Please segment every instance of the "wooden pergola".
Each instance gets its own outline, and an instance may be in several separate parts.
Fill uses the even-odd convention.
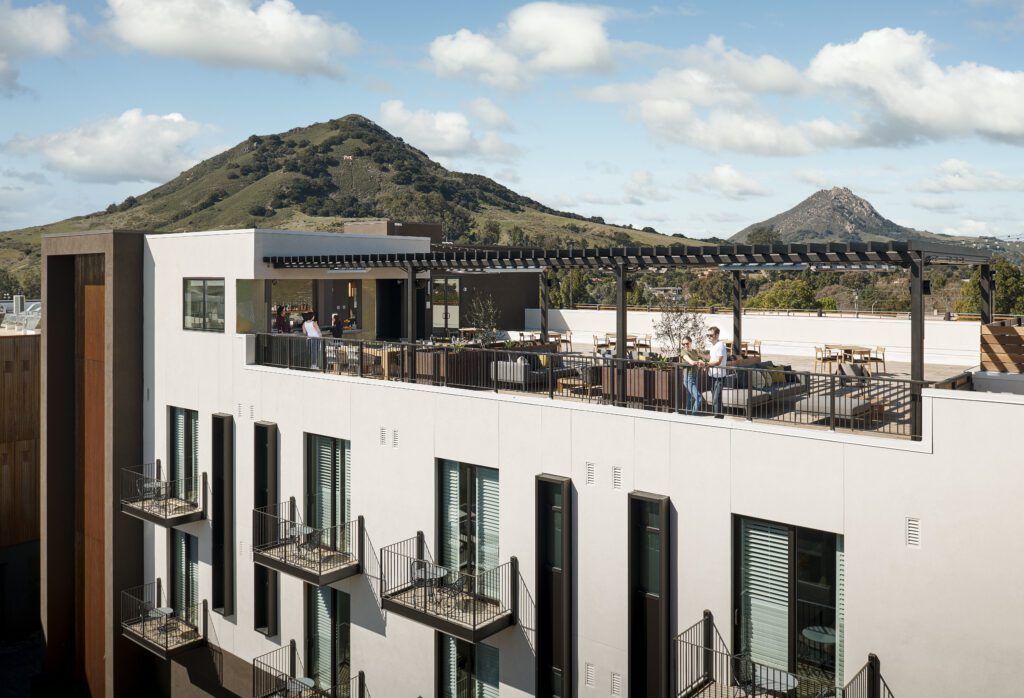
[[[734,347],[742,341],[742,307],[743,275],[753,270],[876,270],[897,267],[910,270],[911,312],[911,378],[914,382],[914,433],[920,433],[920,388],[924,375],[925,267],[936,265],[980,266],[981,325],[990,324],[994,314],[994,274],[989,251],[969,247],[914,240],[865,243],[840,243],[590,248],[549,250],[533,248],[456,248],[438,245],[431,252],[339,255],[269,256],[262,261],[279,269],[330,269],[339,271],[378,268],[400,268],[406,270],[407,337],[414,337],[415,275],[421,271],[493,273],[534,270],[541,274],[541,334],[546,341],[548,328],[548,286],[544,273],[553,269],[587,269],[613,272],[616,279],[616,331],[619,337],[627,336],[626,292],[630,272],[676,268],[719,268],[732,275]],[[617,342],[617,357],[626,359],[626,342]]]

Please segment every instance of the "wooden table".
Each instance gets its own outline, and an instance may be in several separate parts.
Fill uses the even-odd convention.
[[[839,344],[824,344],[825,351],[833,351],[841,353],[844,357],[848,357],[852,360],[857,361],[859,356],[862,363],[867,361],[866,357],[870,357],[873,350],[872,348],[859,345]]]
[[[556,379],[556,390],[560,393],[564,393],[582,395],[591,395],[600,390],[600,386],[590,385],[580,377],[565,377]]]

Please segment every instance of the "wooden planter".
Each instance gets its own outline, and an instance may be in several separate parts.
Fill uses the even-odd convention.
[[[1006,373],[1024,373],[1024,326],[1011,324],[1011,321],[999,321],[982,327],[980,340],[980,367],[982,371],[988,371]]]

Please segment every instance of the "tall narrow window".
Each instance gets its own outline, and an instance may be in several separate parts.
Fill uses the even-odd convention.
[[[348,689],[348,679],[350,675],[350,598],[348,594],[331,587],[315,587],[306,585],[307,664],[311,678],[316,682],[317,689],[331,695],[339,695]],[[339,692],[332,692],[336,687]]]
[[[254,430],[254,490],[253,507],[258,508],[278,503],[278,432],[276,424],[265,422],[256,422]],[[257,563],[254,567],[254,626],[257,631],[268,636],[276,635],[278,631],[278,572],[269,569]],[[270,538],[275,532],[270,530],[266,534],[266,539]],[[267,516],[268,526],[271,520]]]
[[[212,453],[211,468],[214,509],[212,518],[211,555],[213,581],[211,602],[214,611],[227,616],[234,614],[235,589],[234,572],[235,565],[234,546],[234,428],[232,415],[219,413],[212,416],[211,441]]]
[[[669,525],[669,497],[634,492],[629,495],[629,640],[629,695],[668,695],[670,682],[669,617],[671,603],[669,559],[670,546]]]
[[[499,649],[481,643],[473,644],[438,632],[437,646],[438,668],[437,675],[439,684],[437,694],[442,698],[497,698],[499,679]]]
[[[169,428],[170,472],[168,478],[172,497],[189,502],[196,502],[199,493],[198,464],[199,460],[198,431],[198,412],[177,407],[169,407]]]
[[[537,479],[537,524],[536,528],[537,578],[537,695],[543,698],[564,698],[573,694],[572,651],[572,524],[572,483],[568,478],[541,474]]]
[[[756,664],[783,672],[793,672],[805,678],[800,682],[823,692],[843,683],[843,538],[837,534],[748,518],[739,518],[736,527],[736,566],[735,595],[737,644],[739,651]]]
[[[308,499],[306,509],[307,523],[315,528],[331,531],[329,540],[322,541],[335,547],[354,543],[345,533],[350,517],[351,448],[348,441],[309,433],[307,440],[306,490]]]
[[[171,536],[170,584],[171,604],[175,612],[181,616],[190,617],[198,603],[198,538],[182,532],[176,529],[171,529]]]
[[[499,518],[500,506],[498,470],[442,459],[439,463],[439,523],[440,539],[438,547],[440,564],[450,569],[473,575],[495,568],[499,563]],[[497,584],[497,579],[493,574],[484,578],[484,584]],[[497,589],[482,589],[483,593],[497,594]]]

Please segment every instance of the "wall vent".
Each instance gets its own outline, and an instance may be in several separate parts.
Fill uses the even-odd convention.
[[[587,662],[585,665],[585,682],[586,686],[591,687],[595,687],[595,667],[593,663]]]
[[[618,466],[614,466],[612,474],[613,474],[613,489],[618,490],[622,490],[622,468]]]
[[[242,405],[241,403],[237,403],[237,415],[238,419],[242,419]]]
[[[622,683],[621,674],[612,671],[611,676],[611,696],[622,696]]]
[[[385,427],[381,426],[379,429],[379,446],[385,446],[387,442],[387,431]]]
[[[921,547],[921,525],[919,517],[906,517],[905,522],[905,539],[907,547],[917,548]]]
[[[399,431],[397,428],[392,431],[392,435],[391,444],[392,448],[399,448]]]
[[[250,420],[254,420],[254,415],[255,413],[253,404],[249,404],[249,416]]]
[[[586,484],[589,486],[596,486],[596,465],[592,462],[586,462]]]

